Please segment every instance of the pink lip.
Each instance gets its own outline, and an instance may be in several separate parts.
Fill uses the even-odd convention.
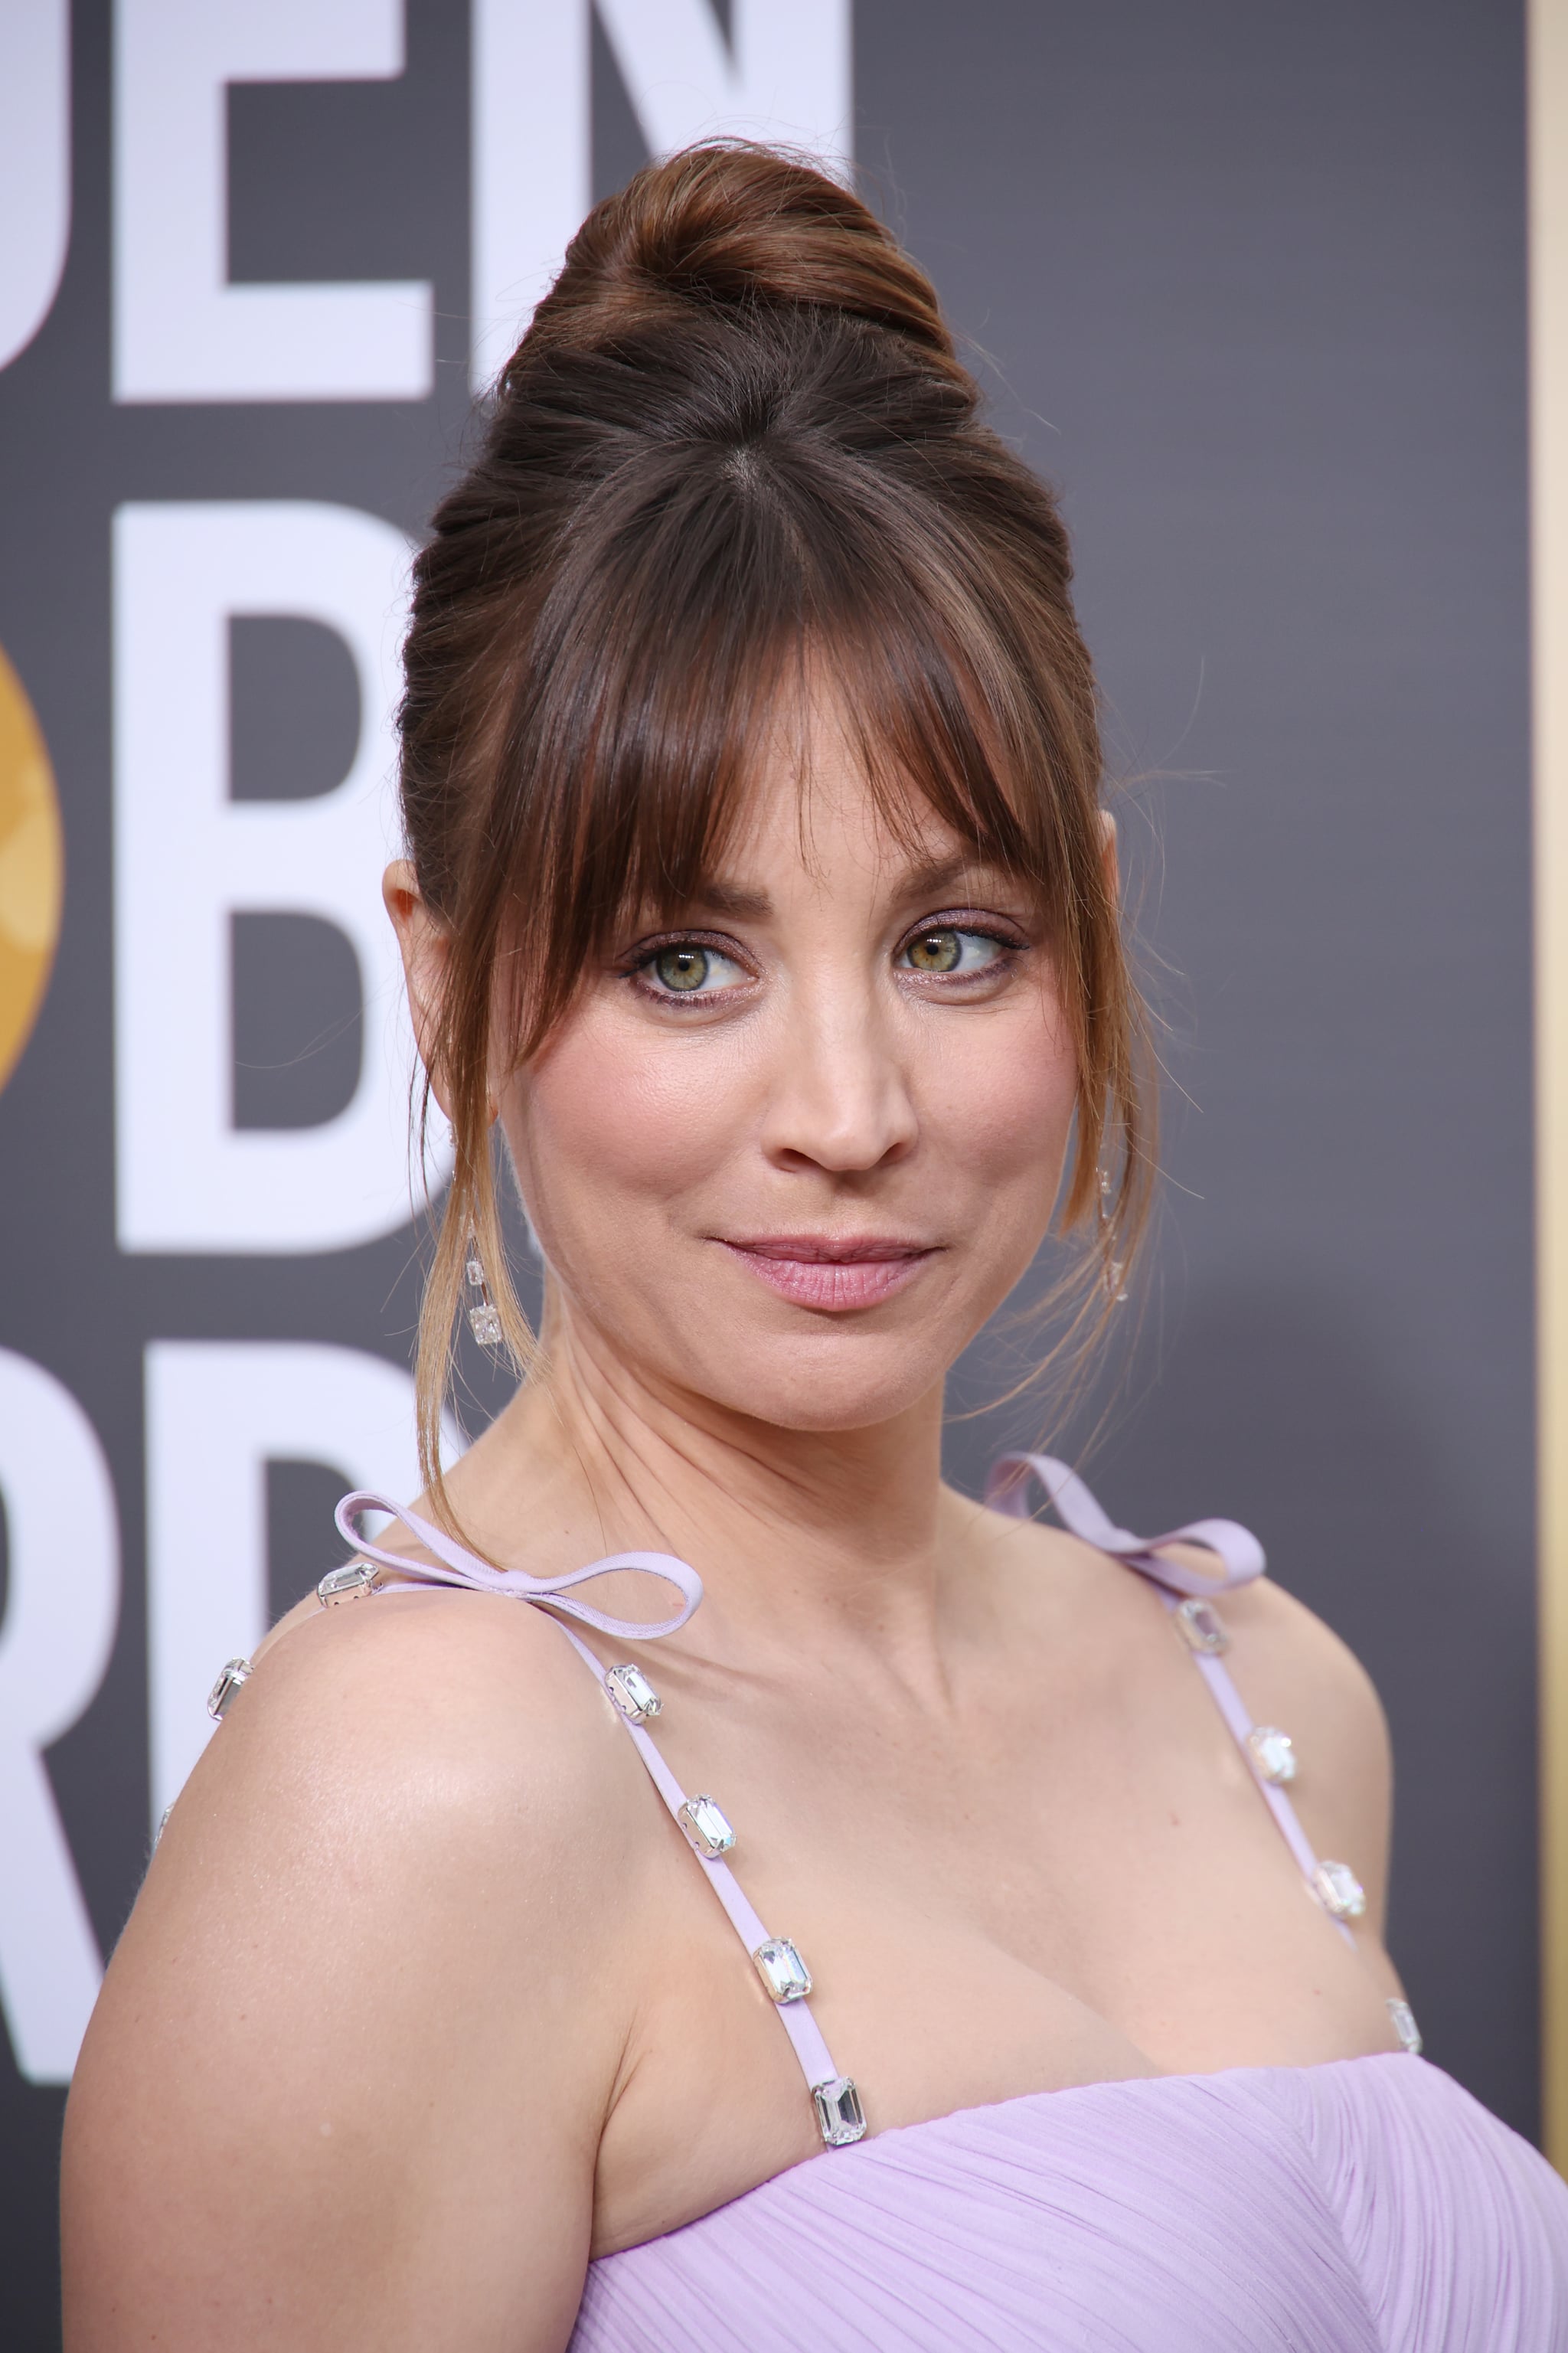
[[[774,1290],[795,1303],[816,1310],[845,1312],[878,1304],[903,1287],[936,1252],[931,1246],[876,1237],[851,1242],[805,1235],[724,1242],[725,1247]]]

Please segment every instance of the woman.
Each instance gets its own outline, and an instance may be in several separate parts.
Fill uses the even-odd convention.
[[[766,150],[710,146],[647,171],[591,216],[500,383],[483,452],[442,508],[418,569],[402,728],[406,857],[386,877],[425,1066],[457,1145],[420,1348],[426,1496],[226,1680],[226,1719],[177,1806],[109,1974],[70,2103],[65,2160],[68,2341],[73,2349],[812,2348],[1529,2348],[1568,2344],[1568,2197],[1542,2160],[1426,2062],[1380,1938],[1390,1797],[1384,1722],[1363,1672],[1224,1521],[1146,1543],[1118,1532],[1058,1464],[1037,1466],[1068,1528],[1033,1525],[1016,1461],[984,1509],[940,1484],[942,1375],[1058,1229],[1077,1255],[1080,1335],[1108,1314],[1136,1238],[1150,1148],[1087,656],[1072,617],[1065,536],[1048,494],[984,427],[928,282],[845,189]],[[513,1402],[444,1479],[435,1455],[452,1325],[462,1310],[531,1366]],[[491,1170],[498,1130],[549,1270],[537,1351],[507,1281]]]

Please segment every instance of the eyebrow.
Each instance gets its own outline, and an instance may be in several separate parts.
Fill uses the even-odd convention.
[[[773,913],[773,903],[767,892],[747,889],[715,876],[707,879],[680,909],[670,909],[670,914],[697,915],[706,913],[736,921],[764,922]],[[900,897],[908,901],[943,897],[975,872],[974,860],[963,851],[911,868],[900,884]]]
[[[903,895],[910,899],[944,896],[956,885],[967,880],[974,871],[974,861],[963,851],[946,859],[931,861],[910,870],[902,886]]]
[[[773,903],[766,892],[747,890],[716,878],[708,878],[687,902],[685,913],[709,912],[736,920],[761,922],[773,913]]]

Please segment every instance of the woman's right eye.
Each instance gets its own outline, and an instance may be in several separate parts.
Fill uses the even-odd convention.
[[[666,1000],[689,1000],[710,997],[745,980],[748,976],[735,960],[713,945],[689,940],[669,944],[650,953],[636,968],[636,976],[649,994]]]

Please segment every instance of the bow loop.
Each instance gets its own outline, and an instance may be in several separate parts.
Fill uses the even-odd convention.
[[[333,1516],[340,1532],[359,1555],[390,1568],[409,1581],[450,1585],[520,1599],[570,1617],[619,1641],[631,1641],[659,1638],[676,1632],[689,1621],[702,1599],[703,1588],[698,1572],[674,1556],[655,1552],[633,1551],[605,1557],[555,1577],[536,1577],[521,1570],[500,1570],[475,1556],[447,1533],[383,1496],[368,1491],[357,1491],[342,1499]],[[659,1578],[681,1595],[681,1607],[667,1618],[647,1622],[616,1617],[574,1597],[572,1589],[598,1576],[628,1571]],[[358,1516],[371,1510],[389,1514],[435,1556],[435,1562],[416,1560],[363,1539],[353,1524]]]
[[[1195,1598],[1208,1598],[1250,1582],[1265,1573],[1265,1555],[1256,1537],[1238,1523],[1224,1518],[1205,1518],[1156,1536],[1142,1537],[1116,1526],[1084,1483],[1069,1467],[1054,1458],[1030,1453],[1008,1453],[994,1462],[986,1482],[985,1500],[989,1508],[1016,1519],[1029,1516],[1027,1491],[1031,1477],[1038,1481],[1062,1524],[1074,1535],[1168,1589]],[[1164,1556],[1163,1547],[1181,1543],[1200,1546],[1216,1555],[1222,1572],[1212,1577]]]

